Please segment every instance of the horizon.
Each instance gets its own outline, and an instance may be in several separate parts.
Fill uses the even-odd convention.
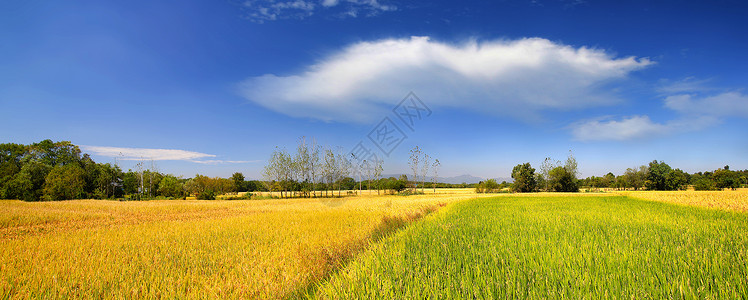
[[[362,146],[384,159],[384,174],[408,173],[408,151],[416,146],[442,163],[439,177],[473,176],[481,178],[508,178],[514,165],[530,162],[536,169],[547,156],[563,162],[570,150],[579,163],[580,178],[615,174],[657,160],[689,173],[712,171],[729,164],[731,170],[748,170],[748,94],[746,88],[748,4],[731,2],[596,3],[580,1],[430,2],[377,1],[260,1],[203,3],[139,2],[117,3],[40,3],[8,2],[0,4],[0,33],[6,45],[0,46],[0,104],[4,113],[0,123],[0,143],[30,144],[47,139],[72,142],[99,163],[119,163],[124,171],[133,168],[138,158],[152,159],[161,172],[189,178],[196,174],[225,177],[240,171],[248,179],[260,179],[263,166],[277,146],[293,152],[301,136],[327,147],[343,147],[346,153]],[[376,143],[385,125],[401,137],[388,145]]]

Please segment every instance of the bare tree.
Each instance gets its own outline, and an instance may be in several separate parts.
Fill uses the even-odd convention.
[[[310,175],[311,171],[310,162],[311,158],[310,151],[306,143],[305,137],[300,138],[296,153],[294,157],[294,164],[297,175],[298,181],[303,186],[306,186],[301,189],[308,191],[309,190],[308,186],[310,179]]]
[[[413,188],[413,192],[415,192],[417,187],[418,178],[418,174],[419,168],[418,168],[420,156],[422,152],[418,146],[417,146],[410,150],[410,154],[409,165],[414,174],[413,183],[414,181]]]
[[[316,184],[320,169],[320,151],[319,147],[316,142],[316,139],[313,138],[311,144],[311,148],[309,152],[309,168],[312,187],[312,195],[316,198],[316,189],[315,184]]]
[[[334,152],[328,148],[324,148],[324,162],[322,166],[322,176],[328,185],[325,189],[325,196],[328,196],[328,191],[334,181],[336,170],[336,165]]]
[[[374,173],[370,162],[366,160],[364,160],[364,169],[366,173],[367,181],[367,188],[369,191],[370,196],[371,194],[371,184],[373,173]]]
[[[280,179],[280,152],[277,147],[276,147],[266,165],[263,170],[263,176],[265,183],[267,185],[271,198],[273,193],[274,184],[272,184]]]
[[[425,193],[425,183],[428,172],[429,166],[430,157],[428,154],[424,154],[421,170],[422,191],[422,193]]]
[[[438,172],[440,165],[440,161],[437,159],[436,158],[432,166],[433,173],[432,184],[432,186],[434,191],[434,195],[436,192],[436,185],[438,176]]]
[[[378,196],[380,193],[380,186],[379,184],[381,175],[382,175],[383,170],[382,161],[380,160],[376,160],[375,162],[374,173],[374,177],[377,182],[376,186],[377,188]]]
[[[351,163],[342,153],[342,147],[339,146],[338,153],[335,158],[337,167],[336,175],[338,184],[338,196],[341,197],[341,188],[342,180],[346,177],[350,175],[350,171],[352,167]]]
[[[359,181],[359,194],[363,193],[362,192],[362,187],[361,180],[363,164],[364,161],[358,164],[352,163],[352,172],[356,175],[358,175]],[[353,162],[358,161],[357,156],[353,153],[350,154],[351,160]]]

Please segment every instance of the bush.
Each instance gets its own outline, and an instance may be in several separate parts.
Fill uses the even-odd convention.
[[[252,196],[252,194],[250,193],[246,193],[242,195],[231,196],[223,198],[225,200],[251,200]]]
[[[196,198],[196,199],[201,200],[215,200],[216,196],[216,194],[213,190],[209,189],[203,192],[198,194]]]
[[[718,190],[716,183],[712,180],[705,178],[701,178],[694,183],[694,190],[699,191],[705,191]]]
[[[400,192],[396,195],[402,196],[419,195],[423,195],[424,193],[424,192],[408,190],[405,190]]]

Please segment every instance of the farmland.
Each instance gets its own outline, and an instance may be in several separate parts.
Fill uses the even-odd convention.
[[[513,196],[471,200],[455,204],[449,209],[431,216],[379,244],[318,289],[316,296],[341,299],[381,298],[573,298],[711,298],[736,299],[748,296],[748,234],[748,218],[745,214],[644,201],[622,196],[547,195],[543,196]]]
[[[420,196],[366,195],[341,198],[216,201],[157,201],[129,202],[90,200],[33,203],[17,201],[0,201],[0,298],[299,298],[383,298],[472,297],[588,298],[607,297],[640,298],[685,297],[712,298],[739,298],[747,295],[748,218],[735,202],[745,199],[743,191],[728,192],[614,193],[575,194],[553,193],[477,195],[466,189],[448,189]],[[698,206],[716,207],[717,198],[726,208],[713,209]],[[680,203],[670,198],[691,199],[689,203]]]
[[[0,201],[0,252],[0,298],[6,298],[97,298],[104,297],[127,298],[140,297],[281,298],[299,294],[306,287],[332,273],[338,267],[368,247],[369,243],[410,221],[414,220],[443,205],[475,196],[474,194],[449,194],[414,196],[351,197],[340,199],[300,199],[237,201],[166,201],[124,202],[91,200],[33,203],[17,201]]]

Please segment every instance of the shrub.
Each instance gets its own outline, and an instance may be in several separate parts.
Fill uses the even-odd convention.
[[[215,200],[216,196],[215,192],[211,189],[208,189],[203,192],[198,194],[196,198],[196,199],[201,200]]]

